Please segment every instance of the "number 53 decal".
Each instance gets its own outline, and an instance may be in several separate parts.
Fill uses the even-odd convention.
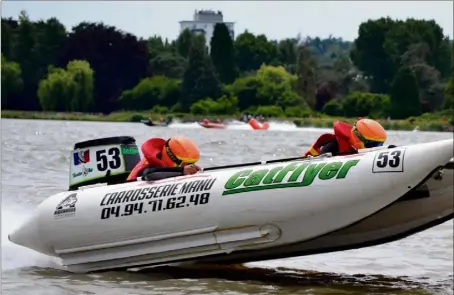
[[[404,172],[404,161],[405,149],[401,149],[393,148],[393,149],[382,151],[377,153],[374,160],[372,171],[374,173],[379,173]]]

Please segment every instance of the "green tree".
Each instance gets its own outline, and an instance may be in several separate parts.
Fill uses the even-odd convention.
[[[160,36],[154,36],[147,39],[147,47],[150,60],[151,59],[155,58],[162,53],[171,51],[169,44],[165,43]]]
[[[25,11],[20,11],[18,27],[13,31],[15,35],[10,38],[15,41],[12,44],[11,60],[19,63],[22,71],[22,76],[24,87],[22,94],[14,103],[11,107],[15,109],[36,110],[41,106],[36,98],[36,93],[40,79],[44,78],[47,73],[47,67],[52,64],[56,64],[61,54],[67,39],[65,27],[55,18],[51,18],[47,20],[41,20],[37,22],[32,22]]]
[[[124,91],[119,98],[119,102],[121,107],[127,110],[148,110],[153,108],[156,106],[162,106],[169,107],[177,103],[180,93],[179,87],[180,85],[180,80],[173,79],[161,75],[142,79],[133,89]]]
[[[41,106],[44,111],[70,111],[71,102],[74,96],[76,86],[72,76],[68,72],[63,69],[59,68],[54,68],[50,67],[49,74],[46,79],[41,80],[39,84],[38,93],[37,93]]]
[[[298,60],[297,71],[296,92],[302,97],[303,97],[311,109],[315,108],[316,100],[315,102],[316,88],[316,65],[315,61],[310,54],[307,47],[303,46],[299,48],[299,55]]]
[[[274,61],[277,61],[277,47],[274,43],[269,41],[265,35],[260,35],[256,36],[252,34],[247,31],[243,32],[245,33],[239,35],[236,39],[234,43],[235,50],[236,54],[236,59],[237,65],[239,70],[243,72],[248,71],[253,71],[259,69],[262,64],[270,64]]]
[[[319,66],[320,69],[328,70],[332,70],[336,61],[338,57],[344,55],[348,55],[351,48],[351,42],[342,40],[342,38],[336,38],[332,36],[327,37],[329,38],[310,37],[306,37],[303,42],[304,44]]]
[[[37,109],[39,107],[35,97],[36,92],[37,72],[36,39],[37,40],[36,28],[33,23],[29,19],[25,11],[21,11],[19,18],[19,26],[17,30],[16,41],[14,48],[14,58],[11,60],[19,63],[22,73],[22,77],[24,85],[24,90],[23,94],[14,105],[14,108],[29,110]]]
[[[296,81],[296,76],[290,74],[281,66],[277,67],[261,65],[263,66],[257,71],[257,77],[260,82],[260,87],[257,95],[261,105],[277,105],[283,108],[290,106],[303,106],[307,108],[307,104],[305,102],[298,94],[293,91],[292,87]]]
[[[188,111],[190,107],[194,102],[207,98],[218,99],[221,95],[221,84],[216,76],[212,65],[204,50],[199,46],[193,46],[190,51],[188,68],[185,72],[182,84],[182,91],[180,103],[181,107],[184,111]]]
[[[204,35],[199,34],[195,34],[192,39],[191,48],[197,47],[201,49],[199,50],[202,50],[204,54],[204,56],[208,56],[209,51],[206,40]]]
[[[238,100],[235,96],[228,95],[224,95],[216,100],[209,98],[204,99],[198,101],[191,105],[190,110],[191,113],[200,115],[221,114],[227,114],[231,115],[236,114],[238,110],[237,106]]]
[[[155,75],[162,75],[171,78],[182,78],[182,77],[187,66],[187,61],[181,56],[171,52],[164,52],[158,54],[150,60],[150,71]]]
[[[284,115],[284,111],[283,111],[282,107],[273,105],[269,106],[260,106],[256,109],[256,113],[264,115],[270,117],[280,117]]]
[[[109,112],[122,108],[131,109],[154,108],[158,110],[231,113],[237,110],[260,110],[279,115],[305,116],[317,111],[333,114],[343,113],[348,116],[367,115],[372,117],[387,116],[386,103],[392,87],[394,116],[400,117],[452,107],[453,94],[452,61],[452,43],[435,21],[410,19],[394,20],[387,18],[366,21],[359,26],[358,37],[354,43],[331,36],[326,38],[298,36],[277,41],[271,40],[264,35],[255,35],[246,31],[233,41],[224,25],[217,25],[211,43],[210,51],[204,36],[185,29],[173,42],[155,35],[145,40],[102,23],[79,23],[68,32],[56,17],[32,22],[23,10],[16,19],[2,18],[2,108],[38,111],[42,105],[46,110],[79,110]],[[411,70],[413,78],[405,74],[404,69]],[[419,95],[417,100],[412,96],[416,91]],[[414,79],[418,89],[412,89]],[[403,94],[406,86],[409,94]],[[226,85],[224,90],[220,82]]]
[[[47,78],[40,81],[37,95],[39,99],[42,109],[46,111],[72,111],[85,112],[89,110],[93,103],[93,73],[88,62],[75,60],[68,63],[67,69],[57,68],[50,66],[48,70],[48,74]]]
[[[449,81],[445,86],[445,91],[444,95],[443,108],[446,109],[454,109],[454,42],[452,42],[451,53],[451,78]]]
[[[443,35],[443,31],[441,27],[433,21],[409,19],[402,21],[393,20],[389,18],[381,18],[377,20],[370,20],[360,25],[358,38],[355,41],[351,57],[355,65],[367,76],[371,78],[372,92],[387,93],[391,82],[402,64],[402,60],[408,50],[414,50],[410,47],[419,43],[427,47],[427,53],[424,58],[423,62],[440,72],[442,78],[446,77],[449,72],[449,66],[446,62],[449,58],[449,39]]]
[[[400,67],[402,55],[414,44],[425,44],[427,52],[424,57],[424,62],[438,70],[443,78],[449,74],[450,66],[448,61],[450,57],[449,46],[449,38],[444,36],[443,29],[433,20],[419,20],[411,18],[404,21],[397,21],[391,30],[387,34],[383,46],[392,61],[394,74],[398,69]]]
[[[452,77],[451,80],[446,84],[445,89],[443,105],[444,110],[445,109],[454,109],[454,80]]]
[[[416,116],[421,115],[421,104],[420,104],[418,87],[416,79],[412,71],[409,67],[404,66],[399,69],[391,85],[390,93],[391,95],[391,116],[396,119],[400,119],[405,118],[412,116]]]
[[[293,38],[292,39],[288,38],[290,39],[284,39],[279,42],[277,47],[278,51],[278,57],[279,63],[285,67],[287,71],[291,73],[295,73],[296,72],[296,68],[295,67],[297,62],[298,54],[298,40]]]
[[[255,76],[248,76],[246,77],[238,78],[231,84],[226,86],[226,90],[233,95],[238,98],[238,106],[240,110],[244,110],[251,106],[259,106],[262,102],[258,94],[259,90],[263,86],[263,82]]]
[[[94,95],[96,108],[95,111],[108,113],[117,109],[118,98],[124,90],[133,88],[142,79],[149,76],[149,58],[148,54],[147,41],[119,30],[117,28],[100,23],[93,23],[83,22],[72,28],[66,43],[65,50],[63,50],[58,65],[65,65],[72,60],[86,60],[94,70],[94,88],[95,92]]]
[[[15,96],[19,94],[23,88],[23,82],[21,76],[21,71],[20,67],[18,63],[8,61],[2,54],[1,57],[1,105],[2,109],[7,109],[11,104],[11,100],[15,99]]]
[[[2,55],[4,55],[6,59],[11,60],[14,58],[14,47],[16,40],[16,33],[18,25],[19,25],[17,21],[16,21],[11,18],[6,19],[2,18],[1,23],[1,49]]]
[[[75,60],[69,62],[67,66],[67,71],[72,78],[75,84],[75,89],[73,98],[71,100],[71,105],[70,107],[71,111],[79,111],[83,112],[92,111],[94,106],[94,100],[93,96],[94,92],[94,72],[87,61]]]
[[[193,36],[194,36],[189,29],[186,29],[181,32],[176,41],[176,47],[177,53],[181,56],[185,58],[189,57],[190,50],[192,46]]]
[[[371,91],[377,93],[388,93],[389,82],[392,80],[394,74],[393,69],[393,64],[388,53],[383,46],[386,40],[387,34],[390,31],[396,26],[396,22],[389,18],[381,18],[377,20],[370,20],[360,24],[358,32],[358,37],[354,42],[353,50],[351,51],[350,56],[355,66],[364,73],[365,76],[370,77],[371,81]]]
[[[323,113],[324,113],[331,116],[342,116],[343,114],[343,109],[342,104],[335,100],[332,100],[328,102],[323,106]]]
[[[297,106],[302,109],[307,109],[307,104],[297,93],[293,91],[293,87],[296,81],[296,76],[290,74],[281,66],[276,67],[263,65],[257,72],[256,76],[249,76],[237,79],[235,82],[230,85],[226,86],[226,90],[234,96],[238,98],[238,105],[240,110],[247,110],[252,106],[254,107],[270,105],[276,105],[282,108]]]
[[[429,46],[425,43],[416,43],[410,45],[408,49],[401,57],[401,64],[411,68],[415,76],[418,86],[420,97],[420,101],[426,106],[427,110],[433,111],[438,109],[442,106],[443,98],[444,85],[440,80],[440,72],[434,67],[427,64],[426,61],[430,52]]]
[[[58,62],[58,58],[67,40],[67,34],[65,26],[55,18],[51,18],[44,21],[39,21],[35,23],[36,31],[36,40],[35,48],[37,72],[35,84],[40,79],[46,75],[48,65],[55,64]]]
[[[235,63],[235,56],[233,44],[233,41],[229,33],[227,26],[223,23],[217,23],[214,29],[213,36],[210,43],[210,56],[215,69],[218,75],[220,81],[225,84],[229,84],[233,82],[238,76],[238,70]]]
[[[363,92],[352,92],[343,99],[342,104],[343,115],[349,117],[370,117],[375,118],[386,117],[389,115],[390,101],[390,96],[383,94],[378,94]],[[330,108],[334,108],[331,105]],[[324,109],[326,113],[326,109],[324,108]],[[328,104],[324,105],[327,106]]]

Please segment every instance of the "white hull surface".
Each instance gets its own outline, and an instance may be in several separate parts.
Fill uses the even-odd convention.
[[[82,189],[72,192],[65,192],[49,197],[38,207],[34,216],[8,237],[12,242],[61,259],[69,271],[79,272],[169,264],[181,262],[247,262],[329,252],[373,245],[399,239],[451,218],[453,213],[453,172],[451,163],[446,166],[453,156],[453,139],[429,143],[389,149],[385,147],[354,155],[335,157],[327,157],[208,171],[201,174],[162,180],[152,183],[140,181],[124,184]]]

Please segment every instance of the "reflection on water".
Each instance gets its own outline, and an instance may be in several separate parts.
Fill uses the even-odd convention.
[[[2,120],[2,287],[2,295],[60,295],[105,294],[113,295],[142,294],[152,295],[157,294],[173,295],[182,294],[317,294],[452,294],[453,282],[453,241],[452,220],[425,232],[397,242],[370,248],[320,255],[231,266],[210,266],[202,265],[150,268],[139,271],[103,272],[88,274],[72,274],[55,268],[49,258],[10,243],[6,238],[7,234],[22,222],[38,204],[50,195],[66,189],[68,184],[69,153],[75,142],[94,138],[123,135],[134,136],[139,144],[151,136],[167,137],[180,134],[191,137],[199,144],[201,151],[201,166],[223,165],[275,158],[293,157],[302,153],[324,130],[314,129],[295,129],[293,125],[287,128],[283,125],[265,132],[238,129],[230,130],[197,129],[190,126],[174,126],[170,128],[156,128],[134,123],[108,123],[23,120]],[[400,145],[452,138],[451,133],[407,132],[389,132],[389,143]]]
[[[62,271],[32,267],[16,270],[16,275],[37,278],[39,286],[39,278],[45,279],[47,283],[52,282],[53,286],[58,286],[63,290],[83,289],[88,284],[94,288],[110,286],[114,285],[125,292],[132,292],[132,289],[141,289],[137,294],[182,294],[177,292],[183,289],[187,291],[183,294],[416,294],[430,294],[436,292],[447,294],[450,287],[448,282],[435,285],[425,282],[425,278],[391,277],[380,275],[367,275],[359,274],[351,275],[303,270],[279,267],[275,269],[248,267],[241,265],[224,266],[212,265],[194,265],[181,267],[160,267],[137,271],[119,272],[104,272],[88,274],[71,274]],[[69,289],[65,287],[67,281],[72,281]]]

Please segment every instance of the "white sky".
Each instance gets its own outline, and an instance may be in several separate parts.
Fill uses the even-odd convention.
[[[193,14],[195,9],[203,9],[222,10],[224,17],[224,21],[234,21],[236,37],[246,29],[256,34],[261,33],[265,34],[272,39],[281,39],[289,37],[295,37],[299,32],[303,36],[312,36],[327,37],[331,35],[351,41],[357,37],[358,27],[361,22],[386,16],[401,19],[409,18],[428,19],[434,19],[444,30],[445,35],[453,36],[453,1],[281,1],[277,2],[265,1],[133,1],[2,1],[2,16],[16,18],[21,10],[26,10],[32,20],[56,17],[70,30],[72,26],[76,25],[82,21],[102,22],[138,36],[146,38],[155,35],[159,35],[165,38],[175,39],[179,32],[179,21],[192,19]]]

